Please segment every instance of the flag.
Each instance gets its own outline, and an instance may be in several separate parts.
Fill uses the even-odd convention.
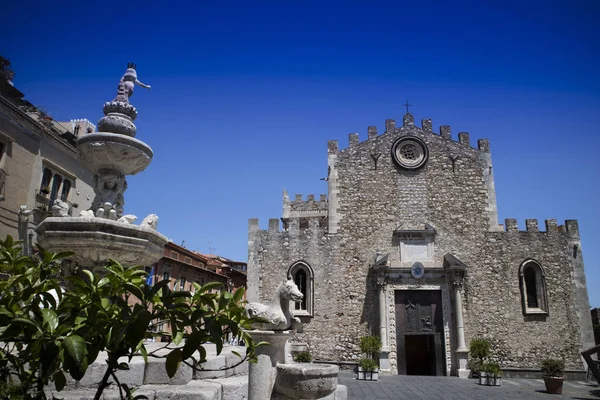
[[[153,278],[155,271],[154,265],[151,269],[151,270],[147,277],[145,284],[149,286],[152,286],[153,282]]]

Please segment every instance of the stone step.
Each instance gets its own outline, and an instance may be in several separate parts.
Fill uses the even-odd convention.
[[[216,346],[206,343],[207,357],[207,362],[202,365],[203,371],[193,371],[191,367],[182,363],[174,377],[169,378],[166,371],[164,358],[155,358],[149,357],[147,365],[141,356],[133,357],[129,363],[130,369],[116,372],[117,377],[121,383],[131,386],[143,386],[145,391],[148,387],[176,386],[185,391],[188,384],[201,380],[226,378],[248,373],[248,361],[240,363],[241,359],[232,352],[235,351],[243,357],[245,353],[245,347],[225,345],[220,355],[216,355]],[[93,398],[93,388],[97,387],[106,370],[106,354],[101,353],[93,364],[89,366],[83,380],[75,381],[69,377],[67,381],[67,387],[59,393],[53,391],[51,387],[47,388],[53,393],[57,393],[57,397],[64,397],[67,392],[77,392],[76,396],[82,393],[91,393],[90,398]],[[146,347],[149,353],[162,347],[160,343],[148,343]],[[168,354],[169,350],[161,350],[156,353],[161,356]],[[232,366],[239,364],[233,368],[223,369]],[[119,362],[124,362],[128,360],[124,358]]]
[[[248,375],[240,375],[225,378],[202,380],[193,380],[185,385],[145,385],[136,391],[134,395],[145,395],[150,400],[248,400]],[[86,389],[66,390],[59,393],[55,393],[56,396],[65,400],[93,400],[95,390],[91,388]],[[347,400],[347,387],[339,384],[335,392],[320,400]],[[102,398],[104,400],[121,400],[117,389],[109,389],[104,392]],[[274,398],[282,398],[274,395]]]
[[[190,399],[205,400],[246,400],[248,379],[247,375],[242,375],[225,378],[210,380],[194,380],[185,385],[144,385],[135,392],[135,395],[143,395],[147,396],[149,400],[160,400],[164,399],[175,400],[186,400]],[[95,389],[91,388],[84,389],[66,390],[59,393],[53,393],[58,397],[68,400],[93,400]],[[104,391],[102,400],[121,400],[117,389],[109,389]]]

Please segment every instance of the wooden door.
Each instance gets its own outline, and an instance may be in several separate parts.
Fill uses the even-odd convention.
[[[436,290],[401,290],[395,292],[398,373],[404,375],[444,375],[443,320],[442,315],[441,292]]]

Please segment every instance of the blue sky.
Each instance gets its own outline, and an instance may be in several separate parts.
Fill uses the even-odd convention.
[[[258,217],[264,229],[269,218],[280,217],[282,188],[293,194],[326,193],[326,140],[338,139],[345,148],[348,132],[358,132],[364,141],[368,124],[383,130],[385,118],[402,119],[404,101],[409,100],[416,120],[432,117],[434,126],[451,125],[454,138],[459,131],[470,131],[473,146],[478,138],[490,138],[493,157],[500,218],[518,218],[522,230],[525,218],[548,219],[578,219],[589,287],[600,283],[599,198],[600,92],[600,1],[385,2],[381,1],[258,1],[196,2],[12,2],[3,7],[4,22],[0,28],[0,54],[10,59],[16,72],[15,84],[32,103],[43,106],[58,120],[77,118],[100,119],[102,103],[115,97],[116,85],[128,61],[137,63],[139,79],[153,87],[150,92],[137,87],[131,102],[139,109],[138,137],[156,150],[153,162],[145,172],[129,178],[125,210],[141,217],[154,211],[160,216],[159,230],[176,242],[206,253],[210,246],[223,256],[244,260],[247,256],[247,218]],[[600,307],[600,291],[590,290],[591,305]]]

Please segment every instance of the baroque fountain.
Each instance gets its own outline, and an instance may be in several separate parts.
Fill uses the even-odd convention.
[[[153,155],[152,149],[145,143],[135,138],[137,129],[133,121],[137,116],[137,109],[128,102],[136,84],[145,88],[151,88],[138,80],[135,65],[130,63],[119,83],[116,99],[104,104],[103,110],[105,115],[98,123],[98,132],[84,135],[77,140],[77,149],[83,164],[95,174],[95,196],[91,209],[82,211],[78,217],[68,216],[69,204],[57,199],[52,208],[53,216],[45,219],[37,226],[38,242],[45,249],[55,252],[71,251],[75,254],[68,259],[75,265],[92,269],[106,265],[109,260],[114,259],[125,265],[149,265],[161,258],[167,238],[156,231],[158,218],[155,214],[149,214],[138,226],[134,222],[138,217],[124,213],[124,193],[127,188],[126,176],[142,172],[151,162]],[[270,343],[257,349],[258,362],[249,365],[247,400],[325,399],[330,400],[347,400],[346,387],[337,384],[339,368],[330,364],[293,363],[288,342],[301,327],[300,320],[292,316],[289,303],[301,301],[303,295],[291,279],[285,279],[277,289],[270,304],[251,303],[246,306],[249,315],[261,318],[264,322],[256,323],[249,332],[255,341]]]
[[[126,176],[136,174],[144,170],[151,162],[153,155],[152,149],[145,143],[135,138],[137,129],[133,121],[137,116],[137,109],[128,102],[136,84],[145,88],[151,88],[138,80],[135,65],[129,62],[126,72],[119,82],[116,99],[104,104],[103,111],[105,116],[98,121],[98,132],[84,135],[77,140],[77,149],[82,163],[95,174],[95,196],[91,209],[82,211],[78,217],[69,217],[68,212],[68,205],[60,200],[56,200],[52,208],[53,216],[45,219],[37,226],[38,242],[44,248],[54,252],[71,251],[76,253],[69,259],[78,265],[90,268],[105,265],[109,259],[114,259],[126,265],[148,265],[161,258],[167,238],[156,231],[158,218],[155,214],[148,215],[139,225],[134,224],[137,216],[124,214],[124,193],[127,188]]]

